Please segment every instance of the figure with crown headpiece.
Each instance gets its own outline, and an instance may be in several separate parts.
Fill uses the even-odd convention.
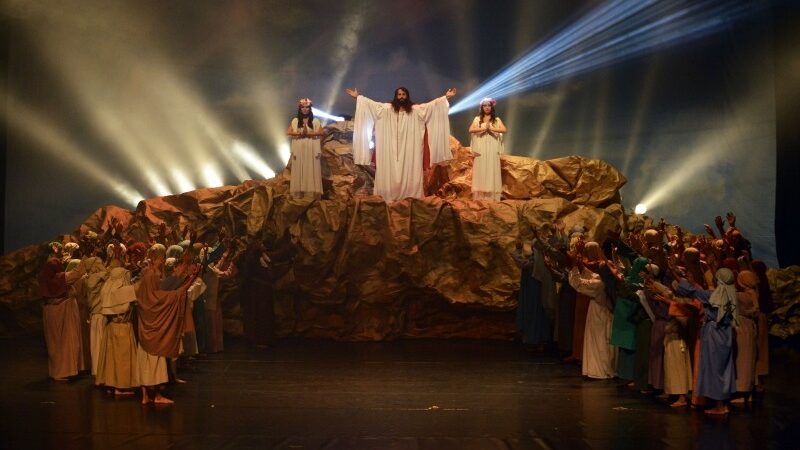
[[[475,117],[470,126],[469,131],[471,138],[471,149],[475,156],[473,166],[472,191],[474,200],[486,200],[499,201],[501,197],[503,184],[501,175],[500,156],[503,152],[503,137],[507,130],[501,119],[497,117],[495,109],[496,101],[488,97],[481,100],[479,114]]]
[[[318,198],[322,197],[321,152],[321,139],[324,134],[320,121],[314,117],[312,108],[313,102],[308,98],[303,98],[298,101],[297,116],[292,119],[286,134],[291,138],[290,175],[290,194],[294,197],[305,197]]]

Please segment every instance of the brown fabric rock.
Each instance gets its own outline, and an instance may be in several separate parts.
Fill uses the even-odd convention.
[[[289,198],[288,193],[290,165],[270,180],[248,180],[239,185],[200,189],[186,193],[143,200],[133,212],[114,206],[100,208],[81,225],[77,233],[106,231],[113,216],[126,227],[126,238],[144,241],[156,238],[160,224],[181,228],[190,223],[201,238],[212,229],[226,228],[240,251],[250,238],[291,235],[298,250],[294,259],[283,268],[273,285],[277,336],[321,337],[344,340],[376,340],[403,337],[443,337],[512,338],[520,272],[509,255],[518,238],[528,244],[532,236],[531,228],[561,218],[568,228],[581,223],[590,238],[600,240],[608,230],[618,229],[625,221],[618,194],[626,179],[606,162],[573,156],[543,162],[515,155],[501,157],[505,201],[495,202],[472,201],[470,189],[473,157],[470,150],[451,137],[452,159],[434,166],[426,175],[425,189],[431,196],[421,199],[407,199],[387,205],[380,197],[371,195],[374,168],[354,165],[351,152],[352,122],[330,125],[330,134],[324,139],[322,162],[324,198],[319,200]],[[26,328],[41,326],[23,312],[38,301],[35,276],[42,250],[32,246],[0,257],[0,303]],[[242,334],[241,311],[237,297],[242,275],[219,286],[227,333]]]

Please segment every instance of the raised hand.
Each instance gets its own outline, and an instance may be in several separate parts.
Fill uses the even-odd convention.
[[[456,95],[457,90],[455,89],[457,88],[450,88],[444,93],[445,97],[449,99]]]
[[[358,90],[355,88],[346,88],[345,90],[347,94],[354,98],[357,98],[359,94]]]

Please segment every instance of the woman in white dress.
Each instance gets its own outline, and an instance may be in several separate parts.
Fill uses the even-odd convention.
[[[297,117],[293,118],[286,133],[291,139],[291,161],[290,194],[295,197],[307,197],[320,198],[322,194],[322,184],[320,160],[321,156],[320,138],[324,135],[320,121],[314,118],[312,110],[312,101],[307,98],[299,99]]]
[[[492,200],[497,201],[501,200],[502,186],[500,156],[503,152],[503,135],[508,131],[500,118],[496,116],[495,107],[496,101],[491,98],[484,98],[480,104],[480,114],[474,118],[469,129],[471,137],[471,149],[475,156],[473,167],[472,190],[474,200]]]

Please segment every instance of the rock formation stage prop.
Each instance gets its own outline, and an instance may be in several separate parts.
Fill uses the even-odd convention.
[[[141,201],[135,211],[113,206],[102,207],[89,216],[69,240],[89,231],[104,233],[113,217],[124,225],[126,236],[145,243],[155,236],[161,223],[182,228],[188,224],[196,230],[201,241],[212,230],[225,228],[241,252],[251,239],[290,234],[297,250],[295,258],[281,269],[273,285],[277,335],[359,341],[412,337],[512,338],[520,272],[509,255],[518,239],[529,245],[533,228],[560,218],[568,229],[577,224],[586,227],[589,239],[598,239],[625,222],[619,191],[626,180],[614,167],[602,161],[573,156],[544,161],[517,156],[502,156],[503,202],[472,201],[470,188],[473,156],[470,150],[451,137],[453,159],[430,168],[426,176],[426,198],[404,200],[387,204],[382,198],[371,195],[374,170],[354,164],[351,151],[351,122],[333,124],[323,143],[323,182],[325,193],[323,199],[297,199],[288,195],[291,164],[272,179],[247,181],[239,185],[209,188]],[[46,253],[44,246],[30,246],[5,255],[0,260],[0,306],[5,331],[13,327],[31,330],[41,327],[41,312],[36,277]],[[239,298],[241,276],[220,285],[226,332],[233,335],[243,334]]]

